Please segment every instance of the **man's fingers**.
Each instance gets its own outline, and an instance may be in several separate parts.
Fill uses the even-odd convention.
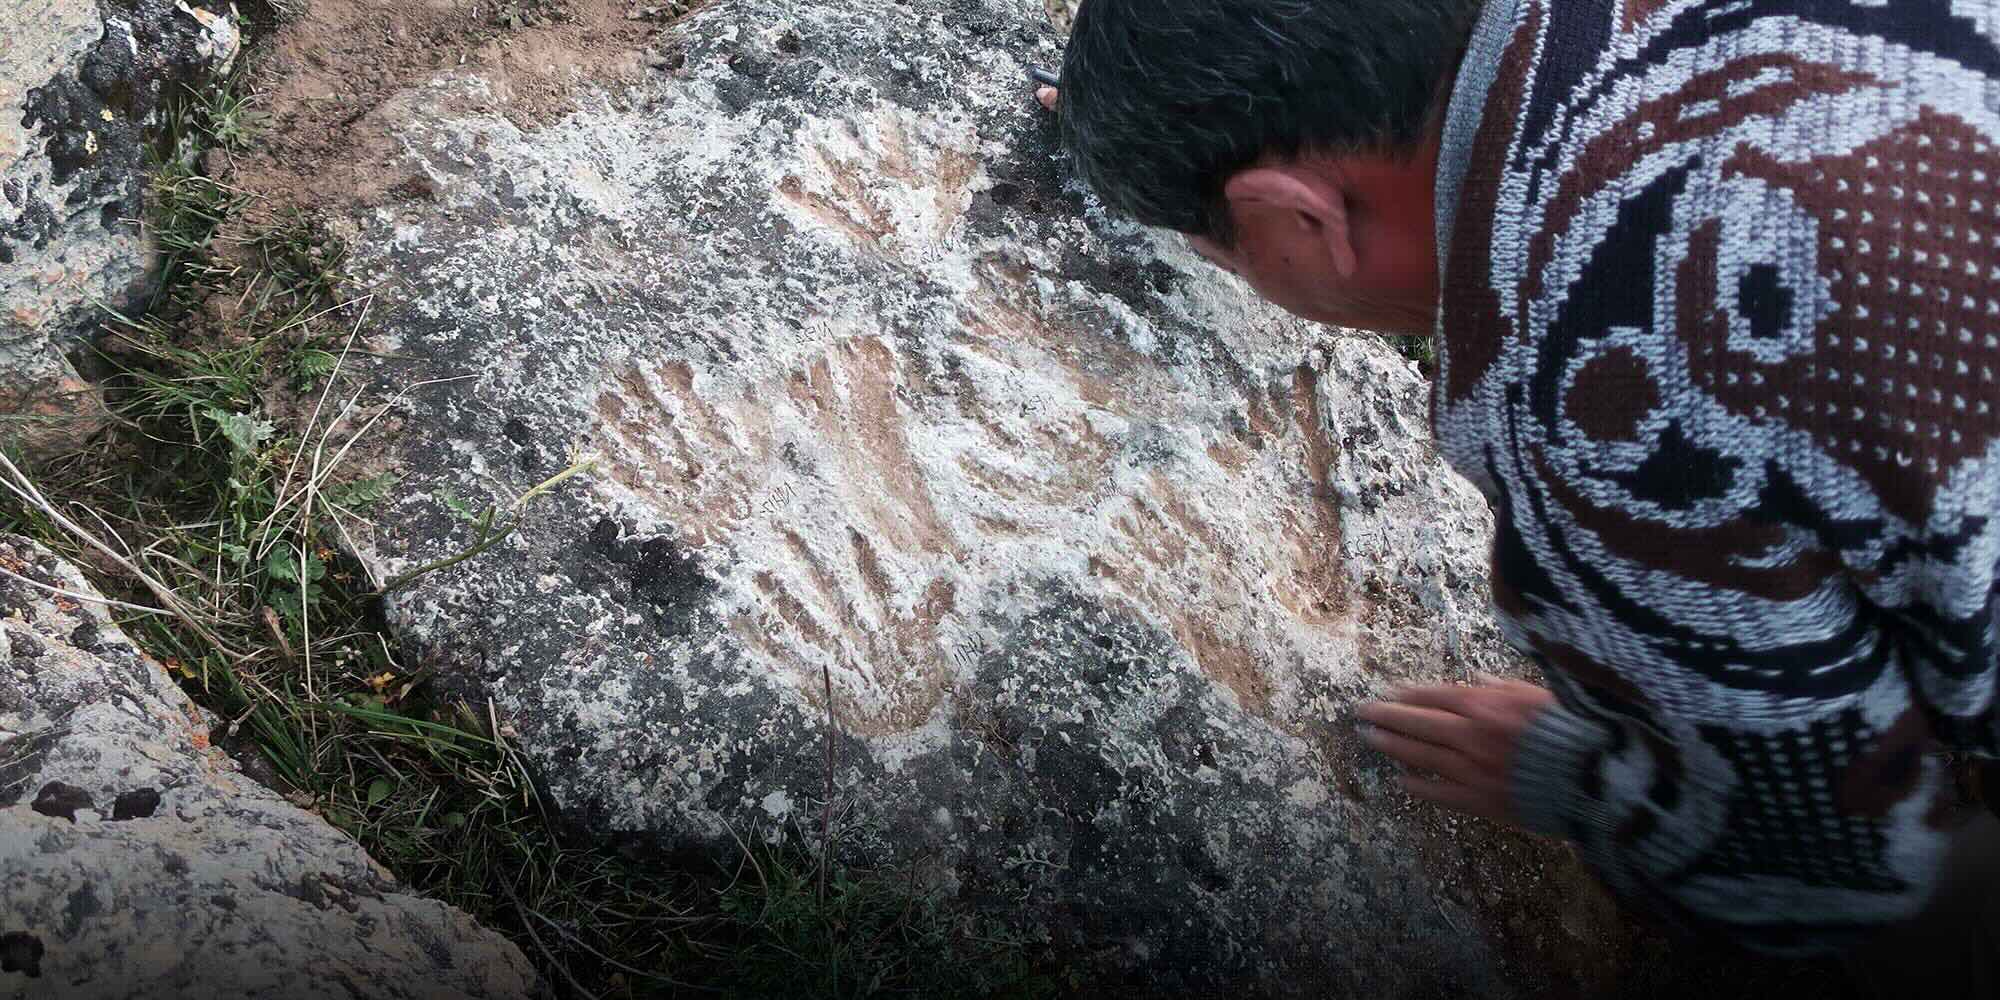
[[[1451,781],[1464,782],[1476,777],[1476,767],[1465,757],[1451,748],[1409,738],[1381,728],[1376,728],[1365,734],[1364,739],[1371,746],[1412,769],[1432,773]]]
[[[1525,699],[1537,701],[1548,700],[1553,697],[1547,689],[1529,681],[1483,672],[1475,675],[1485,687],[1500,690]]]
[[[1553,695],[1545,689],[1526,682],[1497,679],[1499,683],[1491,683],[1475,686],[1449,684],[1404,688],[1391,691],[1389,697],[1394,702],[1446,712],[1470,719],[1490,720],[1515,714],[1524,706],[1537,707],[1553,700]]]
[[[1059,99],[1059,92],[1057,88],[1048,86],[1040,86],[1036,92],[1036,97],[1043,107],[1051,111],[1055,110]]]
[[[1475,695],[1479,689],[1462,685],[1441,684],[1399,688],[1389,693],[1392,701],[1409,705],[1435,709],[1463,716],[1471,716]]]
[[[1464,785],[1406,774],[1401,779],[1402,786],[1413,797],[1434,803],[1453,810],[1491,819],[1503,819],[1504,804],[1494,802],[1492,796]]]
[[[1459,715],[1430,708],[1417,707],[1403,702],[1376,702],[1362,706],[1358,713],[1362,719],[1380,728],[1390,730],[1429,743],[1451,746],[1457,743],[1467,724],[1467,720]]]
[[[1523,731],[1554,696],[1536,685],[1483,675],[1476,685],[1429,685],[1392,690],[1385,700],[1362,705],[1358,715],[1375,727],[1364,735],[1367,743],[1405,766],[1402,785],[1412,796],[1444,807],[1504,823],[1514,822],[1507,772]]]

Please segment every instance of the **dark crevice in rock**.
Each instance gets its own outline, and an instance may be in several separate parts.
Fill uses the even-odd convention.
[[[696,555],[670,537],[662,535],[640,539],[624,536],[624,527],[609,517],[593,519],[584,541],[570,560],[571,574],[582,584],[603,586],[611,579],[595,562],[615,566],[632,595],[657,616],[661,630],[668,635],[685,635],[694,630],[705,606],[716,587]]]
[[[112,817],[113,821],[120,821],[151,817],[161,802],[161,794],[156,788],[146,787],[120,793],[114,801]]]
[[[52,781],[42,786],[31,806],[33,811],[46,816],[64,818],[75,824],[77,809],[95,809],[91,797],[84,789],[58,781]]]
[[[95,621],[87,620],[77,626],[71,633],[68,638],[69,643],[79,649],[92,652],[97,651],[101,636],[101,629]]]
[[[629,563],[630,581],[635,592],[663,611],[692,606],[707,596],[714,584],[703,573],[696,557],[667,538],[657,536],[638,545],[636,557]]]
[[[21,973],[30,978],[39,978],[41,974],[41,962],[46,950],[40,938],[26,931],[9,931],[0,934],[0,973]]]

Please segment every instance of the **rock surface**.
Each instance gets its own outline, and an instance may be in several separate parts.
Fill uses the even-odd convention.
[[[139,653],[97,605],[50,593],[93,594],[75,570],[23,540],[0,535],[0,568],[43,586],[0,575],[0,998],[396,997],[524,997],[538,989],[534,971],[515,947],[444,904],[407,895],[349,838],[235,771],[225,755],[209,747],[204,720],[158,664]]]
[[[162,0],[11,0],[6,6],[6,44],[0,47],[0,440],[18,440],[35,452],[74,446],[103,424],[100,400],[66,359],[101,318],[101,306],[129,309],[143,298],[151,271],[149,239],[141,228],[146,185],[146,143],[164,100],[184,87],[226,70],[237,53],[240,37],[228,18],[203,7]]]
[[[1485,603],[1486,506],[1431,453],[1423,380],[1382,342],[1290,321],[1172,240],[1108,219],[1065,180],[1048,121],[1032,109],[1024,68],[1057,60],[1035,0],[859,0],[738,0],[700,12],[670,31],[647,79],[578,89],[566,117],[522,121],[495,76],[449,70],[382,101],[353,127],[372,139],[351,161],[312,167],[356,182],[339,222],[366,286],[382,385],[405,388],[386,446],[402,477],[361,553],[383,579],[466,549],[474,530],[456,510],[509,502],[585,455],[596,467],[535,500],[507,542],[394,595],[391,627],[470,695],[493,698],[570,821],[593,833],[671,846],[722,847],[734,833],[817,832],[829,805],[825,724],[835,720],[830,789],[845,851],[864,861],[911,862],[967,898],[1027,902],[1053,938],[1166,989],[1241,987],[1272,995],[1508,995],[1498,971],[1520,935],[1550,936],[1618,976],[1616,949],[1593,949],[1618,923],[1584,903],[1525,901],[1521,883],[1468,860],[1500,840],[1412,807],[1353,733],[1352,706],[1391,683],[1508,667]],[[1517,865],[1589,889],[1553,851],[1507,847]]]

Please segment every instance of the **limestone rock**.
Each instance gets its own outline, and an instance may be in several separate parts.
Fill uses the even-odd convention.
[[[516,948],[459,911],[406,893],[349,838],[241,774],[208,741],[204,719],[156,663],[138,652],[98,606],[0,575],[0,998],[402,997],[523,997],[537,990],[537,976]],[[75,570],[24,540],[0,535],[0,569],[70,594],[94,594]]]
[[[1054,937],[1169,988],[1243,985],[1268,994],[1399,996],[1438,990],[1506,995],[1471,892],[1443,894],[1436,860],[1482,834],[1428,828],[1353,734],[1353,706],[1390,683],[1508,667],[1484,593],[1488,510],[1431,452],[1422,378],[1379,340],[1291,321],[1171,239],[1108,219],[1066,179],[1049,121],[1033,107],[1025,69],[1058,58],[1033,0],[861,0],[734,0],[673,28],[662,72],[629,86],[585,87],[561,120],[523,127],[490,79],[450,72],[385,102],[362,125],[399,151],[368,171],[382,189],[344,220],[371,306],[384,386],[407,387],[392,448],[402,476],[362,554],[382,579],[465,549],[474,530],[453,508],[508,502],[584,455],[597,466],[536,501],[505,544],[395,594],[387,613],[399,635],[470,695],[493,698],[570,821],[599,834],[699,846],[788,829],[814,839],[827,803],[824,721],[836,719],[832,793],[846,850],[867,861],[928,860],[930,877],[972,899],[1028,899]]]
[[[94,389],[79,378],[66,358],[101,317],[101,306],[129,309],[144,297],[151,271],[149,238],[141,226],[147,179],[146,142],[166,97],[227,67],[236,55],[240,37],[229,19],[206,8],[162,0],[8,0],[5,7],[6,44],[0,47],[0,440],[20,440],[32,450],[53,450],[79,443],[102,424],[102,409]]]

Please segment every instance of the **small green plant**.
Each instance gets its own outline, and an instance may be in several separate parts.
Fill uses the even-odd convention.
[[[300,347],[291,354],[288,363],[288,369],[294,388],[300,391],[308,391],[319,386],[338,367],[338,356],[326,349],[308,344]]]
[[[394,473],[385,472],[340,483],[322,493],[323,500],[330,506],[347,513],[355,513],[370,508],[385,498],[398,479]]]
[[[233,152],[248,148],[253,137],[269,124],[270,116],[256,108],[259,97],[241,85],[188,88],[194,112],[203,128],[209,148]]]
[[[1389,338],[1401,355],[1417,364],[1420,370],[1426,378],[1434,377],[1436,368],[1436,351],[1433,338],[1428,336],[1403,336],[1397,335]]]
[[[227,279],[226,269],[216,267],[212,254],[213,240],[224,222],[248,204],[249,197],[207,174],[201,158],[205,142],[188,101],[169,103],[163,114],[164,123],[149,164],[150,226],[163,263],[159,290],[148,309],[157,310],[168,304],[163,297],[216,286]]]
[[[586,459],[574,464],[532,488],[512,505],[512,516],[507,518],[504,524],[496,521],[503,516],[498,505],[488,504],[477,512],[448,492],[440,492],[435,497],[442,505],[475,528],[475,538],[467,548],[453,555],[422,565],[397,576],[385,583],[382,591],[385,595],[401,589],[434,572],[454,566],[480,555],[512,534],[521,525],[521,515],[533,501],[569,478],[587,471],[595,465]]]
[[[339,292],[345,281],[346,246],[319,219],[293,209],[233,240],[233,248],[249,267],[239,297],[247,304],[246,324],[265,332],[280,334],[302,331],[299,351],[331,354],[323,343],[314,342],[309,324],[340,302]],[[330,364],[322,364],[318,379],[331,372]]]

